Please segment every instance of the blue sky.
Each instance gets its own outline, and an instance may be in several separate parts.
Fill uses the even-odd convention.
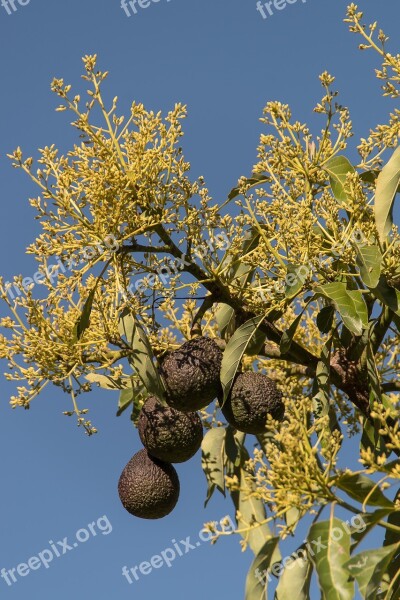
[[[0,168],[2,184],[0,231],[0,271],[7,280],[15,273],[32,274],[34,263],[23,251],[39,231],[27,199],[37,191],[21,172],[13,170],[5,155],[19,145],[30,155],[52,142],[64,152],[76,141],[75,131],[68,126],[69,114],[53,112],[58,102],[48,86],[55,75],[81,89],[82,54],[98,53],[100,69],[110,70],[106,97],[120,96],[120,112],[126,112],[132,100],[143,102],[149,109],[168,111],[177,101],[189,105],[183,146],[194,178],[203,174],[215,200],[221,203],[240,175],[249,175],[256,160],[256,147],[262,127],[258,120],[268,99],[289,103],[297,119],[310,121],[316,133],[322,125],[311,111],[322,93],[317,75],[326,69],[335,76],[340,102],[350,107],[357,136],[365,136],[377,122],[384,122],[394,103],[382,98],[372,70],[379,65],[376,55],[357,51],[357,39],[342,22],[347,1],[299,0],[263,20],[253,0],[160,0],[128,17],[117,0],[26,1],[10,14],[0,4],[1,89],[0,104]],[[141,447],[127,415],[115,419],[117,396],[96,390],[86,401],[99,434],[89,439],[61,412],[70,409],[69,399],[58,390],[48,388],[29,411],[12,411],[7,403],[14,386],[2,380],[0,408],[0,455],[2,459],[2,480],[0,534],[0,568],[12,568],[49,547],[49,541],[73,540],[76,532],[105,515],[113,530],[105,536],[106,528],[53,561],[46,570],[43,566],[9,586],[0,578],[0,597],[16,600],[34,599],[107,598],[151,600],[161,597],[198,600],[204,597],[242,599],[245,576],[253,556],[241,553],[238,538],[225,538],[212,547],[204,543],[174,561],[171,568],[161,567],[130,585],[122,575],[122,566],[135,567],[172,544],[171,540],[197,539],[203,522],[234,514],[231,502],[215,496],[204,511],[203,506],[206,488],[199,455],[178,468],[182,493],[176,510],[164,520],[152,522],[133,519],[121,508],[116,489],[119,473],[132,454]],[[396,38],[400,16],[399,0],[379,3],[365,0],[358,3],[372,22],[377,18],[393,40],[392,52],[399,50]]]

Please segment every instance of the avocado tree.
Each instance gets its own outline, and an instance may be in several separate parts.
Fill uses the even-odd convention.
[[[193,455],[200,443],[197,410],[206,431],[202,444],[202,464],[208,485],[207,502],[215,491],[230,494],[236,510],[237,530],[244,548],[249,546],[256,556],[246,579],[246,600],[259,599],[277,578],[276,599],[308,599],[311,577],[315,573],[324,599],[352,599],[357,588],[364,599],[400,598],[400,450],[399,416],[400,236],[393,220],[393,205],[400,185],[399,110],[360,140],[357,160],[350,162],[348,146],[353,130],[348,109],[337,103],[333,77],[325,71],[320,77],[324,95],[313,110],[321,116],[322,130],[314,136],[307,125],[293,119],[289,105],[268,101],[262,116],[263,128],[252,173],[242,177],[223,203],[213,202],[202,177],[192,181],[180,144],[185,107],[178,103],[165,118],[133,102],[128,119],[117,114],[117,97],[106,107],[100,89],[108,74],[96,69],[96,56],[83,57],[88,98],[83,102],[62,79],[53,79],[52,89],[62,102],[57,111],[71,110],[81,140],[64,156],[53,146],[41,148],[37,166],[18,149],[10,156],[15,167],[23,170],[39,188],[39,196],[30,200],[43,231],[27,250],[39,263],[34,277],[0,283],[2,298],[11,313],[1,320],[0,356],[8,361],[7,379],[19,382],[10,406],[27,408],[49,382],[59,387],[72,398],[69,414],[90,436],[97,431],[82,405],[84,394],[99,386],[119,395],[118,415],[129,415],[140,430],[143,443],[158,446],[157,432],[145,430],[156,419],[182,423],[179,444],[188,444],[184,460]],[[400,56],[387,52],[387,37],[374,23],[366,27],[356,4],[349,4],[345,21],[362,39],[361,49],[375,49],[383,63],[376,73],[386,97],[400,97]],[[137,466],[167,480],[170,491],[163,515],[174,507],[180,487],[174,468],[142,450],[127,464],[119,487],[134,515],[129,479]],[[296,529],[302,520],[309,525],[307,539],[299,539],[297,551],[284,554],[287,540],[296,540]],[[358,546],[372,530],[381,532],[381,547],[360,551]],[[342,458],[347,446],[358,456],[359,466],[351,469]],[[151,508],[144,517],[162,516]],[[191,426],[196,440],[186,438]],[[173,445],[164,451],[175,457]]]

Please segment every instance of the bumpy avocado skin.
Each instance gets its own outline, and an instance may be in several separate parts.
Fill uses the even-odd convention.
[[[264,432],[268,414],[271,414],[275,420],[282,421],[285,409],[281,393],[277,388],[275,382],[262,373],[245,372],[237,375],[229,396],[222,409],[222,411],[228,423],[240,431],[252,434],[258,434]]]
[[[176,463],[184,462],[193,457],[200,447],[203,437],[203,429],[201,420],[197,412],[185,413],[169,407],[165,407],[154,397],[149,397],[143,406],[139,415],[138,424],[139,437],[149,454],[165,462]]]
[[[144,448],[133,456],[127,464],[121,474],[118,485],[118,491],[120,499],[125,509],[134,516],[146,519],[159,519],[169,514],[175,506],[179,498],[180,486],[177,473],[173,466],[150,456]]]
[[[198,337],[184,343],[179,349],[172,352],[165,357],[161,365],[161,374],[165,381],[167,392],[167,402],[171,407],[184,412],[192,412],[204,408],[216,398],[221,389],[220,374],[222,359],[222,352],[215,342],[210,338]]]

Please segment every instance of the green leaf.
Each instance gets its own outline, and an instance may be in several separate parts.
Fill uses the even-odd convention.
[[[396,580],[397,584],[394,590],[397,590],[398,595],[400,596],[399,592],[400,582],[399,578],[397,578],[400,570],[400,546],[395,553],[387,568],[387,572],[389,581],[393,581]],[[393,544],[398,544],[400,537],[400,533],[389,529],[386,529],[383,546],[387,547]],[[400,528],[400,509],[392,512],[388,515],[387,523]],[[396,492],[395,500],[400,499],[400,489]],[[397,596],[393,596],[394,599]]]
[[[274,558],[279,538],[273,537],[264,542],[251,565],[246,579],[245,592],[245,600],[264,600],[268,582],[271,581],[271,576],[268,570],[272,562],[274,562]]]
[[[285,297],[289,299],[295,297],[302,288],[304,283],[308,276],[310,271],[306,265],[294,265],[289,263],[286,268],[287,268],[285,293]]]
[[[322,348],[320,358],[317,364],[316,373],[313,388],[313,411],[316,419],[320,418],[328,414],[330,405],[329,399],[330,391],[330,359],[333,340],[333,336],[330,336],[329,338]]]
[[[348,494],[352,498],[363,504],[389,508],[394,508],[393,502],[388,499],[379,488],[376,483],[363,474],[351,473],[346,472],[340,475],[336,483],[337,487]]]
[[[341,204],[345,204],[347,200],[347,195],[345,191],[345,187],[346,177],[348,173],[355,173],[355,170],[347,158],[343,156],[337,156],[332,158],[325,164],[324,169],[328,172],[331,186],[334,196]]]
[[[352,517],[350,525],[356,517],[358,520],[362,519],[362,523],[361,526],[359,522],[358,526],[353,525],[350,526],[351,532],[351,536],[354,541],[351,547],[351,552],[353,553],[355,549],[368,534],[377,524],[379,521],[384,520],[393,510],[388,508],[384,508],[382,509],[378,509],[371,513],[361,513]]]
[[[372,409],[374,401],[382,402],[381,379],[376,363],[375,355],[373,350],[370,336],[372,331],[375,324],[376,323],[372,322],[368,329],[368,340],[366,346],[365,353],[366,363],[368,378],[370,386],[370,404]]]
[[[388,546],[364,551],[352,557],[346,562],[345,567],[352,577],[356,579],[360,592],[365,600],[375,600],[384,575],[391,560],[395,553],[399,550],[400,542]]]
[[[215,314],[215,317],[217,322],[218,328],[221,338],[227,339],[233,334],[235,326],[235,312],[233,308],[226,304],[219,304]]]
[[[274,432],[270,431],[265,431],[261,433],[256,435],[257,440],[260,447],[263,451],[266,457],[268,457],[267,446],[269,444],[273,444],[279,447],[279,443],[276,439],[276,435]]]
[[[383,258],[380,250],[378,246],[374,245],[372,246],[360,246],[356,248],[357,255],[356,256],[356,262],[360,270],[361,279],[366,286],[370,288],[374,288],[378,285],[381,272],[381,267]]]
[[[359,175],[361,180],[368,183],[373,183],[374,185],[379,174],[379,170],[369,170],[364,172]]]
[[[241,516],[238,522],[238,527],[246,529],[250,526],[255,526],[243,536],[247,540],[249,547],[256,556],[264,544],[266,539],[272,537],[272,533],[268,524],[264,523],[260,525],[266,518],[265,504],[261,499],[251,494],[254,492],[254,486],[249,479],[249,474],[244,468],[240,468],[240,485],[241,489],[237,509]],[[276,554],[276,560],[280,560],[280,555]]]
[[[95,383],[100,387],[104,389],[113,390],[121,389],[132,388],[132,382],[131,378],[121,378],[115,379],[108,375],[102,375],[94,373],[89,373],[85,378],[91,383]]]
[[[312,571],[312,566],[307,556],[305,549],[302,549],[301,556],[298,551],[288,558],[291,560],[285,560],[286,564],[280,578],[275,594],[275,600],[309,600],[310,596],[309,593]]]
[[[116,416],[120,416],[132,403],[133,406],[133,411],[137,417],[140,411],[139,401],[144,399],[143,396],[146,390],[145,390],[144,386],[140,385],[138,386],[129,388],[121,391],[119,398],[118,408]]]
[[[364,296],[361,290],[347,290],[348,295],[352,298],[355,306],[357,315],[360,317],[363,327],[363,328],[367,328],[369,323],[367,306],[364,299]]]
[[[369,450],[373,453],[376,458],[386,451],[386,444],[384,439],[379,433],[379,429],[381,428],[381,424],[376,418],[374,421],[374,425],[368,418],[364,418],[364,422],[362,435],[360,443],[360,450]]]
[[[351,290],[346,290],[346,283],[335,282],[316,287],[315,292],[321,294],[332,301],[336,309],[339,313],[342,319],[344,324],[350,331],[356,335],[361,335],[363,328],[363,322],[357,311],[356,304],[351,294]]]
[[[287,353],[290,349],[293,339],[295,333],[303,315],[303,310],[291,324],[287,330],[283,334],[281,338],[280,345],[280,350],[281,354]]]
[[[127,389],[121,391],[119,398],[117,414],[116,416],[120,416],[133,402],[134,398],[134,394],[132,389]]]
[[[233,433],[233,429],[229,426],[226,431],[225,446],[225,451],[227,459],[226,464],[226,472],[231,477],[236,475],[240,487],[240,491],[231,491],[230,494],[236,510],[236,513],[240,515],[237,521],[238,528],[242,530],[242,536],[246,541],[254,554],[257,555],[263,546],[266,540],[272,537],[272,533],[269,525],[265,523],[266,517],[265,503],[259,498],[254,495],[255,485],[245,466],[249,458],[249,454],[244,445],[245,434],[238,432]],[[274,556],[276,560],[280,560],[279,550],[277,548]]]
[[[349,581],[349,577],[344,565],[350,557],[350,536],[343,521],[332,516],[329,520],[315,523],[311,527],[308,536],[308,548],[311,549],[311,559],[316,569],[319,585],[322,592],[324,600],[353,600],[354,595],[354,586],[353,582]]]
[[[390,308],[396,313],[400,313],[400,302],[398,294],[394,288],[388,285],[386,278],[382,275],[379,280],[379,284],[374,288],[372,290],[377,299]]]
[[[221,370],[221,382],[224,390],[223,403],[226,401],[234,381],[235,376],[243,356],[246,350],[264,319],[264,315],[249,320],[236,330],[226,347],[223,356]]]
[[[289,508],[285,514],[284,516],[286,525],[289,527],[292,527],[292,533],[295,529],[299,521],[300,512],[299,509],[293,506],[294,507]]]
[[[201,445],[202,455],[202,466],[208,485],[207,495],[205,505],[206,506],[216,488],[225,496],[225,481],[224,472],[225,454],[224,449],[225,443],[226,429],[222,427],[217,427],[209,430],[204,437]]]
[[[313,297],[307,299],[306,304],[299,314],[291,324],[287,330],[283,334],[281,338],[280,345],[280,351],[282,355],[288,352],[291,346],[295,333],[303,315],[309,304],[314,299],[314,295]]]
[[[265,344],[266,336],[267,338],[266,334],[259,329],[255,333],[253,337],[250,341],[245,351],[245,355],[250,356],[258,356],[263,348]]]
[[[130,348],[134,351],[128,358],[129,362],[137,373],[143,383],[149,394],[154,395],[164,404],[165,394],[165,386],[154,364],[154,357],[151,345],[144,330],[127,308],[120,316],[119,327],[120,335],[125,338]]]
[[[235,430],[232,426],[228,425],[226,429],[225,443],[226,471],[229,476],[234,475],[237,469],[244,465],[244,464],[249,458],[247,450],[244,445],[246,434]]]
[[[320,332],[325,334],[329,333],[332,328],[335,310],[333,306],[329,305],[322,308],[318,314],[316,320],[317,326]]]
[[[400,533],[389,529],[386,529],[384,542],[383,545],[386,546],[396,543],[398,543],[400,537]],[[400,528],[400,510],[395,510],[397,511],[392,511],[388,518],[388,523],[395,526]],[[398,500],[400,497],[400,490],[398,490],[396,494],[395,500]]]
[[[83,306],[81,314],[74,327],[73,334],[73,338],[75,342],[79,340],[82,336],[84,332],[88,327],[90,322],[90,317],[93,303],[96,289],[96,285],[90,292]]]
[[[269,181],[269,178],[267,176],[260,174],[253,174],[252,177],[248,178],[245,182],[252,187]],[[234,187],[231,191],[228,196],[228,201],[232,200],[238,196],[240,195],[240,191],[239,187]]]
[[[216,319],[221,337],[228,338],[233,334],[235,327],[235,312],[233,308],[226,304],[219,304],[216,314]],[[244,288],[252,278],[255,270],[252,266],[242,263],[238,261],[231,270],[230,275],[230,281],[239,280],[240,284]],[[242,259],[259,245],[260,233],[256,228],[252,227],[249,231],[246,232],[245,240],[242,247],[241,258]],[[221,261],[221,265],[229,255],[229,250]]]
[[[386,165],[382,169],[377,179],[374,208],[375,218],[376,225],[381,242],[384,242],[391,229],[393,223],[392,216],[394,201],[400,181],[400,146],[394,152]]]

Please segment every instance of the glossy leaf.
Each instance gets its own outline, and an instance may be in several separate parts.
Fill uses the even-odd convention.
[[[345,204],[347,200],[347,195],[345,191],[345,187],[346,177],[348,173],[355,173],[355,170],[347,158],[343,156],[337,156],[332,158],[324,165],[324,169],[328,172],[331,186],[334,196],[341,204]]]
[[[224,403],[228,396],[234,381],[235,376],[243,356],[246,350],[264,319],[264,315],[249,320],[236,330],[226,347],[223,356],[221,370],[221,381],[224,393],[223,398]]]
[[[390,508],[394,507],[393,502],[386,497],[374,481],[362,474],[346,472],[339,476],[336,485],[340,489],[348,494],[352,498],[363,504]]]
[[[369,323],[368,314],[368,310],[364,298],[364,296],[361,290],[347,290],[347,294],[351,297],[354,303],[357,314],[361,320],[363,328],[367,328]]]
[[[219,304],[216,314],[216,319],[221,337],[228,338],[233,334],[235,327],[235,313],[233,308],[226,304]],[[230,274],[230,281],[232,282],[238,280],[243,288],[252,278],[254,273],[254,269],[251,265],[244,264],[239,261],[233,267]],[[242,259],[259,245],[260,233],[256,228],[251,228],[246,234],[246,238],[243,244],[241,258]],[[221,263],[223,263],[226,257],[229,253],[222,259]]]
[[[367,342],[365,352],[367,373],[370,386],[370,401],[371,409],[374,401],[382,402],[381,382],[381,378],[377,368],[375,355],[373,351],[370,336],[373,329],[373,323],[372,323],[368,330],[369,334],[369,338]]]
[[[381,272],[382,259],[383,259],[381,252],[378,246],[373,245],[371,246],[361,246],[357,247],[356,262],[360,270],[361,279],[366,286],[370,288],[374,288],[378,285]]]
[[[165,390],[165,386],[154,363],[154,357],[151,345],[143,328],[137,321],[134,316],[130,314],[129,310],[125,310],[121,315],[119,323],[119,331],[121,336],[125,338],[130,348],[134,351],[128,358],[129,362],[137,373],[143,383],[149,394],[155,395],[164,404]]]
[[[330,359],[333,340],[332,335],[327,341],[322,348],[320,358],[317,364],[316,373],[313,389],[313,410],[316,419],[321,418],[329,413],[330,376]]]
[[[360,449],[364,450],[368,450],[372,452],[376,458],[386,451],[386,444],[384,439],[379,433],[379,429],[381,428],[381,424],[378,420],[374,420],[374,424],[367,418],[364,419],[363,429],[360,444]]]
[[[312,571],[312,565],[304,548],[292,556],[285,560],[286,564],[282,573],[280,576],[278,585],[276,589],[275,600],[309,600],[310,596],[309,593]]]
[[[74,341],[80,340],[84,332],[88,328],[90,321],[90,317],[92,309],[96,288],[93,288],[89,294],[85,302],[80,316],[75,325],[73,332],[73,337]]]
[[[361,335],[363,328],[363,322],[357,311],[356,305],[351,295],[349,294],[345,283],[337,282],[329,283],[315,288],[315,293],[320,293],[331,300],[339,313],[345,326],[353,333],[356,335]]]
[[[351,537],[354,540],[351,547],[352,554],[355,549],[375,526],[382,520],[385,520],[388,515],[393,512],[391,508],[380,508],[370,513],[360,513],[352,517],[349,523],[349,526],[351,530]]]
[[[352,557],[346,562],[345,566],[351,576],[356,579],[360,592],[365,600],[375,600],[378,591],[381,585],[382,579],[392,558],[399,549],[400,542],[388,546],[364,551]]]
[[[280,345],[280,350],[281,354],[287,353],[290,349],[293,339],[295,333],[303,315],[303,310],[295,319],[291,324],[288,329],[284,332],[281,338]]]
[[[309,268],[305,265],[298,265],[288,264],[287,267],[286,281],[285,294],[286,298],[290,299],[296,296],[303,286],[305,281],[309,274]]]
[[[350,557],[350,537],[345,525],[341,520],[331,516],[330,520],[317,522],[311,526],[308,536],[308,548],[311,549],[311,559],[315,567],[318,577],[318,582],[323,595],[324,600],[353,600],[354,596],[354,583],[350,581],[348,573],[344,565]]]
[[[332,328],[335,310],[333,306],[324,306],[320,311],[317,316],[316,322],[318,328],[320,332],[325,334],[329,333]]]
[[[119,401],[118,405],[117,416],[119,416],[131,405],[133,405],[134,411],[138,414],[140,410],[138,403],[139,399],[144,399],[143,397],[145,390],[144,386],[141,385],[122,390],[119,397]]]
[[[400,597],[400,546],[399,546],[387,568],[387,572],[389,581],[393,581],[396,580],[397,584],[395,589]],[[398,544],[400,537],[400,533],[387,528],[386,530],[383,544],[384,548],[393,544]],[[388,524],[400,528],[400,510],[397,510],[390,513],[387,520]],[[400,497],[400,490],[398,490],[396,496],[397,501]]]
[[[224,468],[225,456],[224,451],[226,430],[222,427],[216,427],[209,430],[204,437],[201,445],[202,457],[202,468],[206,477],[208,487],[205,507],[217,488],[225,496],[225,485]]]
[[[381,242],[384,242],[391,229],[393,222],[392,216],[394,200],[400,181],[400,146],[394,152],[386,165],[382,169],[377,179],[376,186],[374,209],[375,219],[376,225]]]
[[[254,485],[249,481],[247,472],[244,468],[240,468],[240,485],[241,489],[237,508],[241,516],[238,522],[238,527],[242,529],[247,529],[249,525],[254,526],[245,536],[252,551],[256,555],[260,550],[264,544],[266,539],[272,537],[272,533],[269,525],[263,522],[266,518],[266,514],[264,502],[259,498],[251,494],[254,490]],[[281,556],[276,553],[275,560],[279,560]]]
[[[260,174],[253,174],[252,177],[248,178],[246,182],[249,186],[253,187],[260,184],[268,182],[269,178],[267,176]],[[239,187],[234,187],[231,191],[228,196],[228,201],[232,200],[238,196],[240,195],[240,191]]]
[[[215,314],[216,321],[218,326],[218,330],[221,338],[225,339],[230,337],[233,333],[235,328],[235,314],[234,309],[230,306],[226,304],[219,304]]]
[[[245,355],[250,356],[258,356],[261,352],[265,345],[266,337],[266,333],[258,329],[250,341],[245,351]]]
[[[274,562],[274,556],[277,548],[278,538],[274,537],[265,541],[251,565],[246,579],[245,592],[245,600],[264,600],[269,581],[272,579],[269,569],[270,565]]]
[[[385,277],[381,276],[378,284],[372,291],[376,297],[384,304],[390,308],[396,313],[400,314],[400,302],[398,294],[394,288],[388,285]]]
[[[283,334],[280,343],[280,351],[283,355],[288,352],[290,348],[296,331],[303,315],[309,304],[314,298],[314,296],[307,298],[306,304],[299,314],[291,324],[287,330]]]
[[[112,390],[132,388],[132,382],[131,378],[123,378],[115,379],[108,375],[102,375],[94,373],[89,373],[85,378],[91,383],[97,384],[100,387],[104,389]]]

